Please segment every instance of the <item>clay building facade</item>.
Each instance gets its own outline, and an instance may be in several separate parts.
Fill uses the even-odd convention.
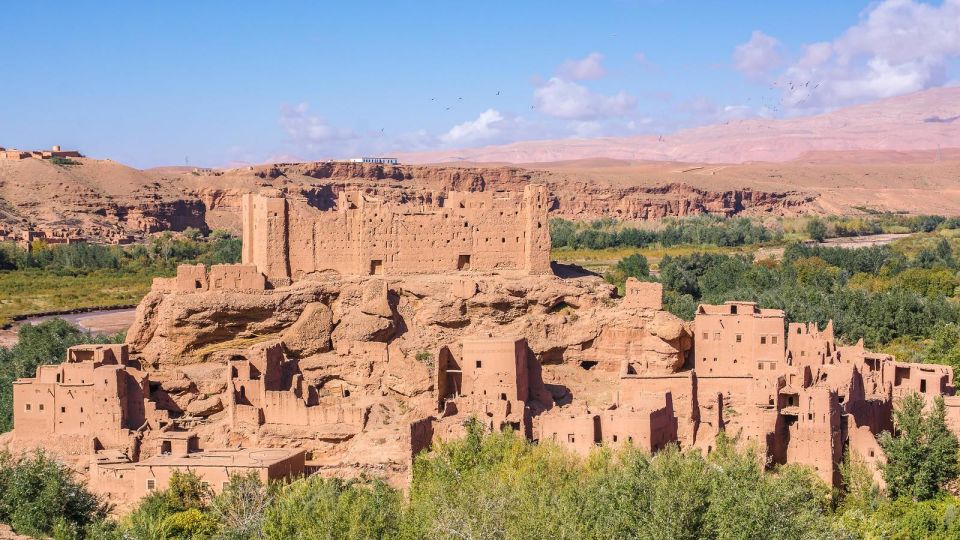
[[[45,446],[67,454],[88,455],[90,459],[89,485],[93,491],[123,501],[131,502],[155,490],[165,489],[174,470],[193,471],[216,492],[228,481],[231,475],[254,471],[265,481],[300,475],[304,472],[304,451],[300,449],[235,448],[203,451],[194,432],[175,429],[177,420],[150,398],[150,378],[130,361],[127,345],[82,345],[69,348],[66,359],[62,364],[39,366],[36,377],[14,381],[14,434],[19,443]]]
[[[891,418],[896,399],[915,392],[929,400],[946,395],[948,424],[960,435],[960,402],[954,396],[953,370],[946,366],[897,362],[893,357],[867,352],[861,343],[851,347],[838,347],[834,341],[832,322],[821,329],[814,324],[785,323],[783,311],[762,309],[749,302],[728,302],[722,305],[699,305],[692,328],[694,334],[693,361],[671,374],[635,373],[635,365],[625,360],[620,371],[619,390],[614,401],[601,409],[556,408],[534,419],[540,440],[551,440],[585,455],[595,446],[618,443],[624,434],[639,447],[653,452],[670,442],[711,452],[721,430],[758,449],[773,464],[794,463],[809,466],[826,484],[839,485],[841,464],[846,449],[872,465],[875,479],[883,481],[877,466],[886,460],[875,436],[893,427]]]
[[[441,418],[452,417],[460,418],[473,417],[480,421],[490,429],[498,430],[509,427],[528,436],[532,435],[532,417],[551,401],[540,376],[539,364],[524,338],[497,336],[486,334],[466,338],[441,350],[437,373]],[[454,355],[453,349],[459,349],[459,355]]]
[[[36,377],[16,380],[13,385],[14,397],[14,428],[19,439],[26,440],[60,439],[67,445],[73,444],[90,449],[117,448],[134,451],[133,432],[149,421],[162,422],[166,416],[149,402],[149,379],[145,374],[129,365],[128,348],[124,345],[85,345],[72,347],[68,351],[66,361],[60,365],[39,365]]]
[[[48,159],[55,157],[70,158],[81,158],[84,156],[80,152],[69,150],[63,151],[59,145],[55,145],[49,150],[38,150],[26,151],[9,148],[4,148],[0,147],[0,160],[18,160],[31,158]]]
[[[751,376],[766,373],[770,374],[782,368],[785,348],[784,337],[784,314],[782,310],[762,309],[752,302],[728,302],[720,306],[700,305],[697,310],[694,321],[695,346],[694,351],[694,366],[700,374],[714,373],[729,376]]]
[[[305,468],[305,450],[293,448],[284,448],[236,449],[210,450],[181,456],[169,455],[156,456],[136,463],[133,468],[132,497],[137,499],[168,487],[170,479],[175,471],[194,473],[216,493],[221,491],[229,482],[231,476],[256,473],[264,483],[269,481],[303,476]]]
[[[256,194],[245,195],[242,204],[243,226],[242,263],[255,265],[271,283],[286,283],[311,273],[327,270],[353,275],[433,274],[454,271],[513,271],[532,274],[550,273],[550,246],[547,216],[548,200],[546,187],[530,185],[521,193],[505,192],[449,193],[446,197],[436,196],[433,205],[398,205],[376,199],[359,192],[340,192],[336,210],[325,211],[309,206],[306,200]]]
[[[284,354],[282,344],[278,342],[270,342],[245,350],[229,351],[226,365],[227,387],[227,409],[231,425],[236,428],[241,425],[254,426],[268,425],[308,427],[318,435],[329,433],[349,434],[359,432],[365,424],[367,411],[357,396],[351,396],[349,390],[340,388],[336,395],[331,395],[328,387],[326,395],[317,387],[307,383],[292,362],[288,362]]]
[[[319,210],[298,199],[254,194],[244,198],[243,264],[179,266],[176,277],[158,279],[142,311],[160,310],[165,295],[183,301],[184,318],[215,312],[210,305],[232,302],[268,312],[259,325],[227,341],[227,326],[248,315],[232,312],[204,327],[196,348],[183,353],[174,367],[208,368],[218,382],[210,393],[180,383],[180,392],[194,391],[217,403],[217,419],[192,415],[169,396],[178,379],[151,380],[124,345],[73,347],[63,365],[39,367],[36,377],[14,383],[14,435],[18,440],[69,448],[90,457],[91,486],[100,492],[131,499],[164,487],[175,470],[193,470],[216,490],[233,474],[254,471],[266,480],[313,471],[321,465],[302,450],[340,448],[351,463],[371,450],[362,443],[350,447],[372,424],[375,438],[408,459],[438,439],[460,435],[471,417],[492,431],[509,428],[544,444],[550,441],[585,455],[598,446],[632,445],[652,453],[672,444],[712,452],[722,431],[755,448],[772,464],[797,463],[812,467],[823,481],[836,485],[845,449],[876,465],[885,461],[875,435],[890,429],[895,400],[914,391],[929,400],[945,394],[950,428],[960,431],[960,408],[950,367],[897,362],[893,357],[835,343],[832,325],[787,323],[784,312],[740,301],[699,306],[691,324],[662,311],[662,286],[630,279],[619,302],[610,287],[598,299],[570,293],[576,289],[557,276],[529,277],[550,271],[546,191],[531,185],[522,193],[451,193],[426,206],[392,205],[355,192],[342,192],[336,210]],[[544,370],[570,367],[580,377],[606,377],[603,399],[581,398],[559,384],[545,384]],[[205,449],[210,433],[273,448]],[[421,331],[428,325],[438,329],[426,352],[397,334]],[[270,303],[300,302],[300,312],[277,325]],[[465,316],[474,304],[498,315],[497,324],[472,324]],[[510,311],[543,311],[542,325],[508,323]],[[145,325],[138,330],[153,337],[187,330]],[[522,280],[556,284],[549,293],[516,285]],[[549,352],[573,332],[581,334],[559,355]],[[608,314],[602,323],[582,324],[591,312]],[[403,314],[397,309],[401,296],[415,307]],[[388,415],[400,425],[399,432],[388,431]],[[321,291],[310,286],[325,280],[332,288]],[[390,412],[385,397],[404,406]],[[327,271],[323,279],[304,279],[310,274]],[[160,363],[171,348],[158,347]],[[431,286],[444,295],[430,297]]]

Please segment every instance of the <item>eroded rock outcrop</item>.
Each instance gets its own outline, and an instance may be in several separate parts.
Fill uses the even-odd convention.
[[[387,277],[322,273],[276,289],[180,291],[161,279],[141,305],[127,341],[133,354],[160,384],[170,406],[193,418],[202,445],[224,440],[247,446],[297,445],[309,450],[318,468],[329,473],[352,475],[365,472],[403,480],[409,467],[411,421],[441,414],[440,378],[446,358],[460,359],[462,340],[479,335],[522,337],[529,348],[536,378],[553,380],[556,376],[539,371],[577,365],[586,359],[600,362],[600,372],[614,374],[623,362],[649,366],[650,372],[666,372],[683,363],[690,342],[685,323],[668,313],[649,308],[623,309],[613,287],[596,276],[567,279],[551,276],[464,274]],[[235,388],[225,386],[221,374],[238,358],[252,358],[265,354],[273,342],[282,345],[282,388],[287,388],[304,413],[288,413],[300,419],[287,424],[266,418],[263,422],[238,421],[229,397]],[[570,401],[570,392],[553,384],[534,392],[544,408]],[[459,432],[456,423],[435,426],[449,435]]]

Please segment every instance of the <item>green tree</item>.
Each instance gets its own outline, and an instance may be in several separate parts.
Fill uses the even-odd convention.
[[[229,483],[220,494],[215,497],[210,505],[211,515],[222,527],[221,536],[226,539],[246,539],[250,538],[259,540],[264,538],[263,525],[265,514],[272,501],[272,496],[255,471],[245,475],[237,475],[231,476]]]
[[[943,397],[938,396],[931,405],[928,413],[924,412],[926,402],[919,394],[913,393],[902,397],[894,412],[895,435],[885,431],[880,435],[879,442],[887,455],[887,463],[883,468],[884,477],[891,495],[895,497],[903,496],[916,500],[928,500],[936,496],[945,482],[956,477],[958,473],[957,455],[959,442],[946,425]]]
[[[273,502],[267,510],[263,524],[263,537],[268,539],[285,540],[291,538],[332,538],[350,540],[396,538],[400,518],[402,497],[400,493],[378,480],[370,483],[323,478],[311,476],[280,487]]]
[[[642,254],[633,254],[623,258],[617,263],[612,271],[605,276],[606,280],[622,289],[626,280],[631,277],[644,281],[652,281],[648,261]]]
[[[823,221],[818,218],[813,218],[806,224],[806,232],[811,239],[817,242],[823,242],[827,235],[828,231],[827,226]]]
[[[0,522],[9,523],[13,529],[20,533],[34,536],[51,535],[56,531],[62,536],[81,530],[89,524],[106,516],[107,505],[88,491],[83,483],[77,480],[67,466],[39,451],[34,453],[14,458],[7,454],[0,455]]]
[[[209,488],[196,473],[189,472],[173,471],[167,489],[155,492],[142,499],[135,510],[126,516],[120,524],[121,535],[139,540],[157,540],[173,538],[188,540],[198,540],[210,537],[217,528],[210,525],[215,523],[206,513],[207,505],[211,497]]]

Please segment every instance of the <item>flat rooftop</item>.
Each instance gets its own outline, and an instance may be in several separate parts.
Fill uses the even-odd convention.
[[[136,463],[136,467],[150,467],[154,466],[167,467],[248,467],[252,468],[267,467],[284,461],[306,451],[299,449],[270,448],[244,448],[240,449],[226,449],[202,451],[179,457],[166,455],[153,457]]]

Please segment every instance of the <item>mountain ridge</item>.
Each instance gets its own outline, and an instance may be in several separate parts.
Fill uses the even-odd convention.
[[[797,159],[807,152],[826,151],[909,151],[960,148],[960,86],[932,89],[839,109],[817,115],[782,119],[753,119],[732,121],[682,130],[670,135],[650,135],[526,141],[480,147],[437,151],[400,153],[396,156],[404,162],[414,164],[461,162],[533,163],[598,158],[629,160],[710,163],[783,162]]]

